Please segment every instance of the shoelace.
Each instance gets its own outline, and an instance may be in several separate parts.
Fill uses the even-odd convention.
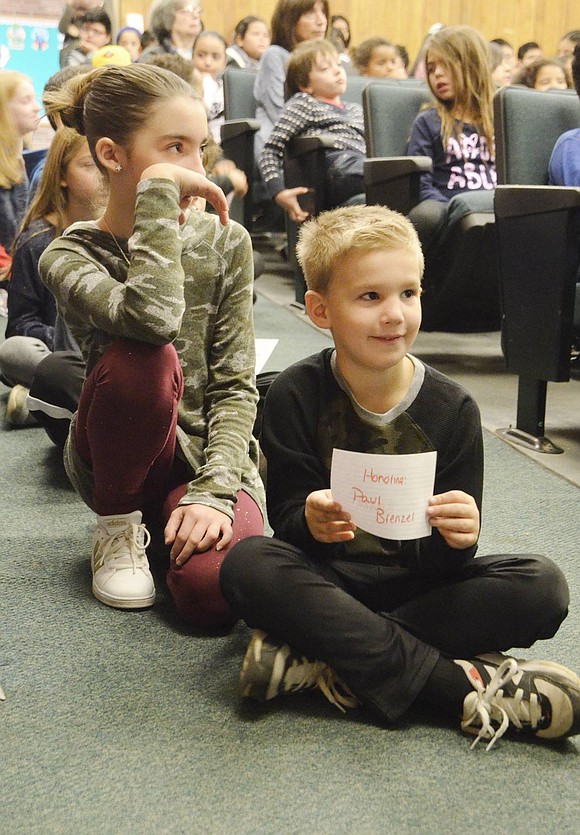
[[[111,537],[103,546],[100,554],[96,562],[95,568],[100,568],[108,561],[129,555],[132,565],[133,573],[142,566],[143,562],[146,558],[146,550],[151,540],[150,534],[144,524],[132,524],[119,533]],[[130,548],[126,548],[128,542]]]
[[[503,688],[512,681],[519,671],[516,660],[508,657],[497,669],[485,688],[477,682],[473,682],[477,693],[477,700],[472,715],[462,722],[462,729],[467,729],[478,717],[481,722],[481,730],[470,747],[473,749],[481,739],[491,739],[486,748],[488,752],[509,727],[510,721],[519,729],[526,725],[536,728],[542,718],[541,707],[537,695],[532,693],[524,702],[524,691],[520,688],[508,696],[504,696]],[[496,730],[492,725],[492,720],[501,722]]]
[[[317,687],[333,705],[337,707],[341,712],[345,713],[347,708],[354,708],[358,706],[359,702],[345,684],[339,681],[331,668],[321,662],[311,662],[300,659],[295,659],[285,672],[284,679],[284,689],[288,691]]]

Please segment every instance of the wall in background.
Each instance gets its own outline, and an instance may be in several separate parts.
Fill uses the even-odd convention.
[[[381,35],[406,46],[413,61],[429,27],[438,22],[454,25],[467,24],[474,26],[487,38],[503,37],[516,47],[529,40],[538,40],[547,56],[555,53],[561,35],[572,29],[580,29],[580,5],[578,0],[475,0],[381,0],[373,2],[366,0],[330,0],[331,13],[342,13],[350,20],[354,44],[372,36]],[[204,26],[218,30],[228,37],[238,20],[248,14],[256,14],[269,21],[276,0],[222,0],[218,3],[213,0],[202,0]],[[150,0],[119,0],[120,22],[127,13],[140,13],[146,18]]]

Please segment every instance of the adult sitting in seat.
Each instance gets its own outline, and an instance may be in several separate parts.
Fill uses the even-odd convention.
[[[145,61],[150,55],[169,53],[177,53],[188,59],[192,58],[193,43],[202,29],[201,14],[201,8],[196,0],[154,0],[151,6],[149,17],[149,28],[157,38],[157,43],[145,49],[139,58],[140,62]]]

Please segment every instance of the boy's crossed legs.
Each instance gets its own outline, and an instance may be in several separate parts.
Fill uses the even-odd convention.
[[[463,716],[466,731],[474,712],[476,728],[494,742],[497,732],[481,723],[478,710],[501,677],[503,692],[508,693],[512,677],[525,692],[530,676],[544,674],[563,680],[573,691],[564,698],[576,700],[572,719],[577,725],[580,706],[580,682],[574,673],[551,662],[524,662],[506,661],[502,656],[479,662],[475,656],[530,644],[553,636],[566,615],[569,601],[567,583],[557,566],[545,558],[530,555],[482,557],[471,561],[451,574],[414,574],[401,566],[387,567],[343,561],[315,562],[297,548],[274,539],[249,539],[238,545],[225,559],[221,573],[222,590],[232,609],[250,625],[276,637],[270,644],[292,647],[281,649],[294,681],[306,681],[302,672],[297,674],[296,657],[320,661],[310,684],[329,682],[325,668],[330,668],[358,699],[389,722],[396,721],[416,699],[426,701],[450,714]],[[258,669],[251,656],[259,656],[263,646],[250,644],[243,675],[246,694],[252,696],[252,676]],[[534,731],[550,734],[542,725],[540,695],[531,695]],[[276,688],[269,682],[269,695],[276,695]],[[488,709],[494,720],[497,712],[492,704]],[[272,651],[273,665],[282,662]],[[553,720],[549,727],[556,732]]]

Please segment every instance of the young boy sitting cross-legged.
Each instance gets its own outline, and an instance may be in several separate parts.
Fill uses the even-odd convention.
[[[241,694],[261,700],[315,686],[343,708],[359,703],[388,723],[397,721],[416,700],[459,719],[463,730],[493,743],[509,728],[551,740],[580,733],[580,680],[573,671],[551,661],[522,661],[500,653],[553,636],[568,613],[569,591],[561,570],[550,559],[530,554],[475,557],[479,532],[482,491],[482,436],[478,408],[466,390],[409,353],[420,325],[423,258],[415,230],[406,218],[383,207],[354,206],[323,213],[301,227],[297,253],[307,280],[306,311],[315,325],[331,330],[335,345],[284,370],[271,385],[266,399],[261,440],[267,462],[267,508],[275,538],[253,537],[238,543],[225,557],[220,576],[222,590],[233,610],[255,630],[241,672]],[[435,486],[426,511],[432,533],[413,540],[384,539],[358,529],[329,490],[333,449],[388,456],[436,451]]]
[[[268,194],[287,212],[291,220],[302,223],[309,215],[300,205],[297,198],[308,191],[307,187],[286,188],[284,178],[284,154],[289,142],[298,136],[332,135],[333,145],[325,150],[326,173],[328,185],[329,201],[332,206],[339,205],[364,192],[363,169],[366,152],[363,111],[360,104],[340,101],[346,87],[346,74],[335,47],[328,41],[307,41],[298,45],[287,62],[286,88],[291,97],[286,103],[259,158],[259,169]]]

